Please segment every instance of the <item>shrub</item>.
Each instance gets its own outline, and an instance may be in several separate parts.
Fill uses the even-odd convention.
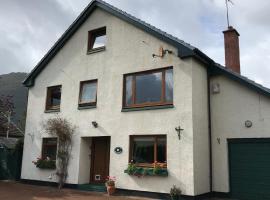
[[[181,189],[177,187],[174,185],[173,186],[170,190],[170,196],[172,197],[176,197],[181,195],[182,193]]]

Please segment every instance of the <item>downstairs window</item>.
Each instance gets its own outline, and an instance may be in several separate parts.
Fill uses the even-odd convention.
[[[132,135],[134,136],[130,136],[130,162],[135,164],[138,166],[153,167],[155,163],[161,164],[165,167],[166,167],[167,159],[166,153],[167,149],[167,145],[166,136],[164,135],[144,135],[136,136]]]
[[[51,160],[56,160],[57,146],[57,138],[43,138],[42,147],[42,159],[46,159],[49,158]]]

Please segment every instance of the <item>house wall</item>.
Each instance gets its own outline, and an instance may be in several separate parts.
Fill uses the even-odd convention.
[[[48,119],[58,116],[66,118],[77,127],[71,157],[67,182],[76,184],[85,182],[83,171],[87,171],[85,177],[89,175],[87,169],[82,170],[83,157],[80,153],[84,152],[82,137],[105,136],[111,136],[110,165],[110,175],[116,176],[116,184],[117,188],[145,191],[168,193],[173,185],[180,186],[185,195],[195,195],[194,179],[200,183],[204,180],[203,173],[207,173],[205,169],[208,157],[205,153],[205,146],[195,149],[196,157],[199,157],[198,153],[202,150],[204,154],[202,161],[204,167],[194,170],[200,174],[194,178],[193,137],[193,123],[195,123],[196,134],[206,134],[205,119],[199,122],[205,115],[206,110],[198,109],[203,113],[196,115],[192,110],[192,106],[196,104],[192,99],[192,95],[198,95],[192,88],[192,72],[203,73],[196,84],[205,83],[201,78],[205,76],[205,71],[200,69],[196,71],[196,65],[192,66],[192,59],[181,60],[177,55],[177,49],[121,20],[97,8],[93,13],[41,73],[36,79],[35,85],[29,89],[29,94],[24,151],[22,170],[22,178],[27,179],[49,181],[55,181],[55,178],[48,180],[48,175],[54,171],[39,170],[32,163],[41,153],[41,138],[47,136],[43,129],[41,124]],[[121,112],[122,106],[123,74],[164,67],[173,65],[174,81],[174,108],[131,112]],[[167,134],[167,161],[169,177],[149,177],[139,178],[127,175],[124,171],[128,165],[129,147],[129,135],[136,134]],[[78,110],[79,81],[98,79],[97,108],[93,109]],[[103,26],[107,26],[107,42],[105,51],[87,55],[87,31]],[[62,84],[61,113],[44,113],[47,87]],[[162,58],[152,58],[152,53],[157,53],[160,46],[173,51],[173,54],[166,55]],[[175,128],[180,125],[185,128],[179,141]],[[207,186],[196,185],[196,194],[207,190]],[[120,145],[123,149],[123,154],[115,154],[113,150]],[[202,100],[201,105],[205,106],[205,93],[197,93]],[[100,127],[94,128],[90,122],[96,121]],[[206,146],[206,138],[202,137]],[[202,88],[198,85],[197,90]]]
[[[78,183],[81,184],[85,184],[89,183],[90,177],[91,163],[89,158],[91,157],[91,152],[92,138],[90,137],[83,137],[82,136],[80,145],[79,162],[79,172]]]
[[[210,167],[209,158],[210,154],[209,153],[209,131],[208,124],[209,126],[208,119],[208,91],[207,72],[207,68],[200,63],[193,59],[192,62],[192,102],[193,124],[193,152],[194,158],[193,156],[194,168],[194,191],[196,195],[210,192],[210,174],[209,165]]]
[[[219,192],[229,192],[229,170],[228,157],[227,138],[265,138],[269,137],[270,123],[270,99],[267,97],[258,93],[251,89],[225,77],[226,76],[217,76],[211,78],[211,85],[218,83],[220,86],[220,93],[216,94],[211,94],[211,107],[212,135],[213,169],[213,190]],[[245,123],[246,119],[252,121],[253,125],[251,128],[246,128]],[[218,142],[218,138],[220,138],[220,145]]]

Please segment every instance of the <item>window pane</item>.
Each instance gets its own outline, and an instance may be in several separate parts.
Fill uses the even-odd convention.
[[[96,93],[97,83],[95,82],[88,83],[86,82],[84,83],[82,83],[81,97],[80,102],[83,103],[96,102]]]
[[[56,148],[58,147],[54,146],[49,146],[45,147],[43,151],[45,152],[43,154],[44,158],[42,159],[46,159],[47,157],[52,160],[56,160]]]
[[[56,160],[57,143],[57,138],[44,138],[43,141],[42,153],[43,155],[42,154],[43,159],[46,159],[47,157],[53,160]]]
[[[163,138],[158,138],[157,141],[157,162],[163,163],[166,162],[166,139],[165,137]]]
[[[94,38],[93,47],[91,48],[97,48],[105,46],[106,42],[106,35],[98,35]]]
[[[140,137],[142,138],[135,137],[133,141],[133,154],[132,158],[133,162],[138,163],[154,163],[154,138],[152,137]]]
[[[51,97],[50,102],[51,105],[49,106],[59,106],[61,101],[61,87],[52,87],[54,88],[50,88]]]
[[[138,104],[142,103],[159,102],[161,101],[162,91],[162,73],[160,72],[156,72],[156,73],[141,75],[137,75],[136,78],[136,103]]]
[[[125,99],[126,97],[125,101],[125,105],[128,106],[132,104],[132,78],[134,77],[130,76],[127,76],[125,80],[125,85],[126,83],[125,90]]]
[[[165,91],[166,91],[165,94],[165,98],[166,102],[172,102],[173,100],[173,69],[169,69],[165,71],[165,84],[166,82]]]

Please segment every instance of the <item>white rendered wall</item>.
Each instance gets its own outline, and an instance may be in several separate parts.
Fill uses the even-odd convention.
[[[227,138],[270,138],[270,100],[267,96],[262,95],[251,89],[223,76],[219,76],[211,78],[211,84],[220,84],[220,93],[216,94],[211,94],[212,134],[213,165],[213,190],[219,192],[229,192],[229,170],[228,157]],[[245,123],[246,119],[252,121],[253,125],[251,128],[246,128]],[[218,139],[220,139],[220,144],[218,143]]]
[[[82,168],[82,159],[80,152],[84,151],[80,146],[82,142],[81,137],[104,136],[111,136],[110,174],[117,177],[116,187],[126,189],[168,193],[173,184],[180,186],[185,195],[194,195],[193,137],[192,86],[192,73],[193,69],[191,59],[181,60],[177,55],[177,49],[155,38],[127,23],[103,11],[98,9],[91,16],[79,29],[36,79],[35,86],[29,89],[29,94],[22,173],[22,179],[50,181],[47,177],[51,171],[39,170],[31,163],[41,154],[41,138],[45,135],[41,123],[48,119],[58,115],[64,117],[77,126],[67,182],[76,184],[84,182],[82,172],[78,173]],[[174,80],[174,108],[131,112],[121,112],[122,106],[123,74],[157,68],[173,66]],[[129,146],[129,135],[136,134],[167,134],[167,161],[169,173],[169,177],[151,177],[139,178],[127,175],[124,171],[128,164]],[[80,81],[98,79],[97,109],[77,110]],[[108,40],[105,51],[93,54],[87,55],[87,31],[106,26]],[[62,84],[61,112],[57,114],[53,113],[44,113],[47,87]],[[152,53],[157,53],[160,45],[173,51],[172,55],[167,55],[163,58],[152,58]],[[179,142],[175,129],[180,124],[184,129],[182,138]],[[116,146],[120,146],[124,149],[122,154],[116,155],[113,151]],[[98,122],[99,128],[93,128],[91,122]],[[207,187],[203,186],[197,191],[205,191]],[[29,135],[34,135],[33,141]]]
[[[92,138],[88,137],[83,137],[82,139],[81,137],[80,149],[79,158],[80,156],[79,165],[79,178],[78,183],[80,184],[84,184],[89,183],[90,177],[91,162],[90,160],[91,156],[91,152]]]
[[[194,158],[193,156],[194,162],[194,190],[196,195],[202,194],[210,192],[210,172],[209,165],[210,167],[209,159],[210,155],[209,150],[209,131],[208,124],[209,126],[208,119],[208,92],[207,73],[207,69],[201,64],[194,60],[193,59],[192,66],[193,71],[192,78],[193,76],[192,89],[193,93],[192,98],[193,105],[192,109],[193,113],[193,151]]]

